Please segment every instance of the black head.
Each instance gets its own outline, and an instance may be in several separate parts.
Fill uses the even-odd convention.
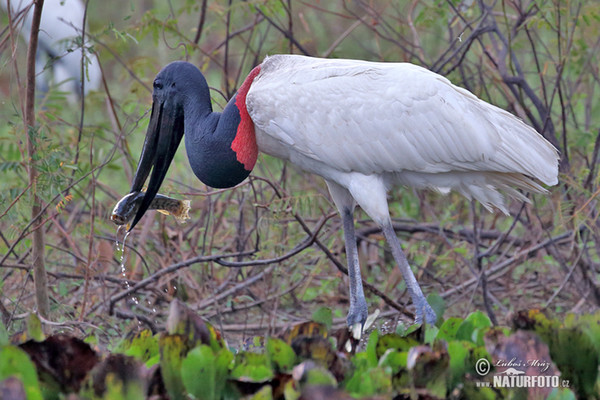
[[[148,187],[140,207],[131,225],[130,230],[134,228],[149,207],[156,194],[157,194],[184,134],[185,111],[197,113],[211,113],[209,89],[205,79],[200,71],[192,64],[185,62],[178,61],[169,64],[160,71],[154,80],[153,101],[151,115],[143,148],[131,188],[131,192],[140,191],[152,171]],[[198,96],[205,97],[207,101],[198,103]],[[194,106],[185,106],[196,98]]]

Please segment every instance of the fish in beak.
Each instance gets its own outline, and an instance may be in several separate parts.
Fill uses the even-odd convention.
[[[171,97],[157,95],[155,89],[151,114],[147,132],[143,147],[131,188],[131,193],[141,191],[145,182],[152,171],[145,195],[128,231],[131,231],[136,225],[148,209],[159,190],[184,134],[184,114],[182,104]]]

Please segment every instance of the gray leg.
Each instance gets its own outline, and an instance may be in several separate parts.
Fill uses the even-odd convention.
[[[409,293],[416,308],[415,323],[423,323],[423,316],[426,323],[434,324],[436,320],[436,314],[426,300],[418,283],[410,267],[406,257],[402,249],[401,244],[393,228],[391,220],[382,224],[383,233],[391,248],[393,256],[397,263],[400,269],[407,286]]]
[[[348,267],[348,273],[350,284],[350,305],[347,320],[347,324],[356,336],[360,337],[363,328],[368,316],[368,309],[364,294],[358,256],[352,211],[348,209],[341,210],[342,217],[346,252]]]

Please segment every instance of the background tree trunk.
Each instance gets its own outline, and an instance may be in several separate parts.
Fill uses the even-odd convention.
[[[35,84],[36,72],[35,68],[39,29],[44,0],[35,0],[30,40],[27,55],[25,122],[25,132],[27,136],[28,166],[28,175],[33,197],[32,214],[33,243],[32,254],[32,264],[34,272],[35,294],[37,308],[40,315],[47,318],[49,314],[49,303],[47,285],[47,276],[45,268],[44,251],[45,247],[44,238],[41,198],[37,195],[37,171],[35,163],[36,155],[36,144],[34,139],[37,134],[35,124]]]

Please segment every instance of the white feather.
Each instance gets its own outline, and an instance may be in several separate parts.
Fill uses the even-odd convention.
[[[279,55],[266,58],[248,93],[247,107],[256,128],[258,146],[261,151],[290,161],[305,169],[349,189],[358,175],[382,179],[386,186],[398,184],[437,189],[443,192],[452,189],[481,202],[488,208],[494,206],[507,213],[499,188],[510,195],[525,199],[513,186],[530,191],[543,192],[543,188],[530,178],[535,178],[548,185],[557,184],[558,153],[556,149],[538,133],[515,116],[478,98],[466,90],[453,85],[446,78],[420,67],[405,63],[376,63],[353,60],[321,59],[290,55]]]

